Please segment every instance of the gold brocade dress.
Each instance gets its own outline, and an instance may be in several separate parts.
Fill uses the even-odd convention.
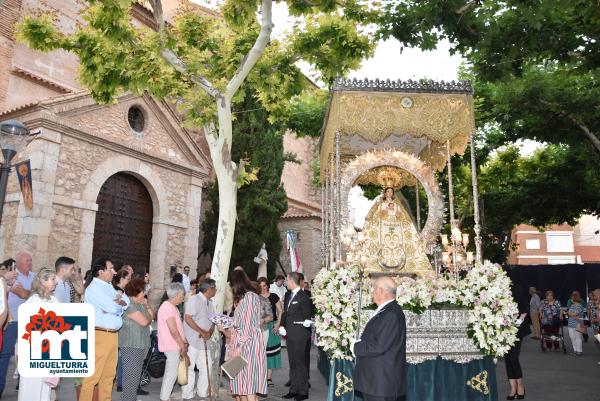
[[[367,256],[365,271],[369,273],[423,274],[432,270],[431,265],[421,244],[418,232],[407,212],[399,200],[386,201],[381,197],[373,206],[367,215],[363,229],[366,238],[362,254]]]

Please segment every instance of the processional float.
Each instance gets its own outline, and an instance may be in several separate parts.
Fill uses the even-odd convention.
[[[323,269],[334,269],[349,264],[360,267],[359,281],[364,282],[369,278],[384,275],[402,278],[445,273],[458,278],[471,268],[482,263],[475,157],[473,138],[475,128],[472,86],[467,82],[400,81],[358,80],[338,79],[333,86],[320,141],[320,157],[322,216],[321,256]],[[407,358],[414,374],[434,375],[430,372],[449,362],[462,365],[463,377],[459,374],[451,386],[462,385],[466,388],[459,393],[448,391],[448,396],[476,400],[492,400],[497,398],[493,363],[482,354],[467,332],[468,311],[457,308],[428,309],[420,314],[407,313]],[[469,235],[462,233],[455,217],[450,156],[463,153],[471,145],[471,164],[474,213],[474,253],[468,250]],[[349,193],[354,186],[371,184],[381,187],[382,193],[368,212],[363,228],[355,227],[349,213]],[[348,363],[340,363],[329,371],[329,400],[347,400],[352,391]],[[414,389],[413,399],[448,399],[429,389]],[[407,186],[415,187],[416,205],[413,212],[399,190]],[[443,194],[436,175],[447,168],[448,194]],[[420,192],[427,196],[427,215],[423,225],[420,214]],[[446,216],[451,228],[450,236],[440,235]],[[359,293],[357,315],[360,320],[363,296]],[[464,365],[479,360],[466,371]],[[428,376],[424,382],[432,382]]]

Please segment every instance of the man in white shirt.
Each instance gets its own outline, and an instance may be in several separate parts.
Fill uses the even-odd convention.
[[[57,284],[54,293],[54,295],[60,303],[70,303],[71,301],[70,286],[68,282],[74,274],[75,268],[75,261],[67,256],[62,256],[57,259],[55,263],[56,277],[56,282]]]
[[[189,275],[190,271],[190,267],[189,266],[185,266],[183,269],[183,279],[182,283],[184,287],[186,294],[190,292],[191,290],[191,281]]]
[[[202,399],[215,394],[208,394],[209,387],[210,361],[206,358],[210,353],[208,341],[214,330],[214,325],[209,317],[216,315],[212,300],[216,293],[216,285],[215,281],[211,279],[207,279],[199,284],[198,288],[199,292],[188,300],[185,305],[184,324],[184,330],[185,336],[189,344],[188,351],[188,356],[190,360],[190,364],[188,370],[188,384],[182,387],[182,396],[183,400],[194,399],[195,367],[199,370],[199,374],[196,389],[197,395]]]
[[[277,275],[274,281],[270,286],[270,292],[275,294],[279,296],[280,299],[283,303],[285,295],[287,291],[286,287],[284,285],[285,278],[281,275]]]

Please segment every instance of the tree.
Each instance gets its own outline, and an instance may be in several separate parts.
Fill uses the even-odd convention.
[[[600,190],[600,176],[591,169],[600,162],[600,155],[588,146],[584,151],[567,146],[549,145],[537,150],[530,156],[522,156],[517,146],[509,146],[490,155],[481,166],[478,174],[480,203],[482,211],[482,228],[483,250],[486,258],[500,262],[505,261],[511,249],[511,233],[514,226],[523,223],[539,227],[562,223],[575,224],[581,213],[600,214],[600,200],[597,195]],[[453,180],[455,185],[456,207],[457,217],[465,230],[472,234],[474,224],[471,185],[471,173],[467,165],[470,155],[453,158]]]
[[[285,128],[279,124],[271,124],[268,120],[269,114],[262,108],[251,92],[247,92],[245,101],[235,106],[236,123],[233,128],[233,138],[232,159],[237,160],[247,160],[252,167],[258,169],[258,179],[238,189],[237,221],[231,259],[233,263],[242,265],[250,277],[256,277],[257,267],[253,260],[264,242],[269,255],[267,266],[270,275],[276,270],[282,245],[278,224],[279,219],[287,209],[287,197],[281,181],[284,163],[290,160],[289,155],[284,154],[283,143]],[[204,235],[202,254],[213,254],[218,222],[218,189],[216,183],[211,183],[207,191],[207,198],[213,207],[207,211],[203,225]]]
[[[582,213],[600,213],[597,202],[597,172],[600,165],[600,93],[599,89],[600,71],[600,8],[597,3],[580,0],[557,1],[553,0],[525,1],[503,0],[482,1],[460,0],[433,0],[425,2],[413,1],[388,2],[379,20],[381,37],[395,37],[405,46],[433,49],[441,39],[450,40],[452,51],[461,53],[468,61],[468,77],[473,81],[478,131],[478,154],[481,202],[483,206],[483,238],[486,257],[495,256],[503,259],[509,250],[510,231],[515,224],[526,223],[541,227],[560,222],[574,223]],[[530,157],[522,157],[510,145],[521,139],[530,139],[548,144]],[[470,173],[461,175],[460,163],[468,164],[468,158],[454,157],[457,186],[469,185]],[[467,197],[462,199],[457,191],[457,206],[461,208],[472,203]],[[470,218],[470,213],[464,209],[465,224]]]
[[[451,41],[453,52],[459,52],[469,61],[475,83],[476,94],[481,97],[482,122],[498,124],[505,136],[501,141],[505,143],[523,138],[578,147],[583,141],[600,152],[600,133],[597,129],[600,118],[599,80],[600,76],[600,8],[597,3],[583,0],[540,0],[535,2],[506,0],[481,1],[463,0],[435,0],[424,2],[414,0],[388,3],[380,20],[381,27],[379,34],[384,37],[394,36],[404,45],[433,49],[442,38]]]
[[[273,0],[226,0],[221,7],[222,19],[197,13],[190,5],[170,21],[164,20],[161,0],[150,0],[156,27],[152,29],[133,25],[128,12],[135,0],[88,0],[88,6],[82,13],[85,24],[75,27],[73,33],[66,34],[59,31],[49,15],[26,17],[19,26],[19,38],[35,49],[45,51],[61,48],[76,54],[80,59],[79,81],[86,86],[98,102],[111,103],[122,90],[137,93],[145,91],[158,98],[167,98],[177,103],[187,125],[197,128],[202,127],[208,144],[218,185],[219,200],[219,218],[215,249],[212,260],[211,273],[217,284],[216,309],[222,308],[236,223],[237,183],[247,179],[245,164],[232,159],[233,126],[232,107],[245,99],[244,81],[253,88],[261,104],[275,121],[284,110],[288,100],[304,89],[305,79],[294,63],[301,58],[314,65],[326,82],[358,66],[360,60],[373,52],[369,37],[357,31],[357,20],[366,18],[364,3],[358,0],[315,0],[309,3],[303,0],[286,0],[290,13],[301,18],[289,35],[280,40],[271,40]]]

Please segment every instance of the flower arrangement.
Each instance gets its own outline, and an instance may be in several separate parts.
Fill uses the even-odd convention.
[[[484,354],[499,357],[505,355],[517,339],[516,317],[518,313],[517,307],[511,295],[509,279],[499,265],[488,262],[471,269],[463,280],[432,274],[414,279],[406,277],[399,278],[397,301],[404,309],[419,314],[430,308],[438,308],[450,305],[469,309],[468,318],[468,334]],[[316,325],[317,335],[317,343],[333,358],[352,360],[349,346],[355,335],[358,322],[356,307],[359,290],[360,271],[358,267],[338,265],[320,271],[315,280],[313,288],[313,300],[317,309]],[[372,312],[371,287],[366,284],[363,288],[363,298],[360,324],[363,330]]]

